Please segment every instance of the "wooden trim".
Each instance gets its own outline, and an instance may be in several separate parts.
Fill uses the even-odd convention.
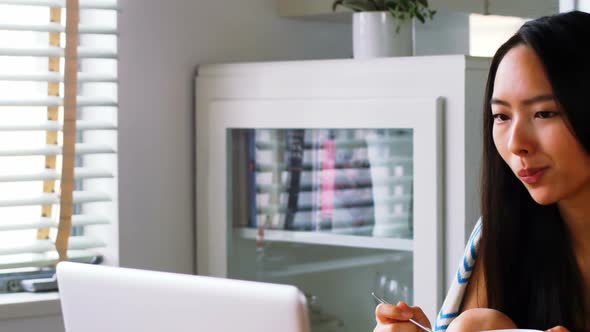
[[[53,57],[48,59],[48,71],[60,73],[60,57]],[[48,82],[48,97],[58,97],[59,95],[60,82]],[[46,131],[46,145],[58,145],[58,131]],[[49,32],[49,46],[56,47],[60,47],[60,40],[61,34],[58,32]],[[61,8],[50,8],[50,19],[51,23],[61,23]],[[53,121],[57,121],[59,114],[59,107],[47,107],[47,119]],[[55,180],[43,181],[43,193],[55,193]],[[56,170],[56,156],[45,156],[45,168],[47,169]],[[47,228],[37,230],[37,239],[48,239],[50,234],[50,229]],[[52,205],[43,205],[41,213],[42,217],[50,218],[52,215]]]
[[[64,80],[64,113],[63,136],[63,154],[60,203],[60,218],[56,242],[56,248],[59,254],[59,260],[63,261],[68,259],[67,252],[71,229],[73,209],[73,193],[75,182],[74,176],[75,156],[76,132],[77,104],[78,78],[77,80],[78,66],[78,46],[79,38],[78,34],[79,16],[79,0],[67,0],[66,5],[66,34]]]

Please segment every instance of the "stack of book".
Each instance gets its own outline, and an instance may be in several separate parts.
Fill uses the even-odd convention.
[[[384,218],[396,224],[396,234],[384,234],[393,237],[411,237],[412,177],[412,137],[408,130],[336,129],[250,129],[234,131],[233,167],[235,216],[243,227],[305,231],[326,231],[347,234],[381,236],[374,233],[376,223],[383,222]],[[385,205],[386,217],[381,213],[376,214]]]

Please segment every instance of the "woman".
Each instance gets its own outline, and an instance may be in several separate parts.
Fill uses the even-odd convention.
[[[570,12],[527,22],[497,52],[492,60],[484,103],[484,146],[482,178],[482,212],[481,233],[476,228],[466,251],[465,266],[474,266],[463,284],[455,280],[434,326],[437,331],[460,331],[514,328],[560,331],[590,331],[590,31],[590,13]],[[377,325],[374,332],[416,332],[420,330],[407,319],[412,318],[428,326],[429,322],[420,308],[400,303],[396,305],[379,305],[376,310]]]

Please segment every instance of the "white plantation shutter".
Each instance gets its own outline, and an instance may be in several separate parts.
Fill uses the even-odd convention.
[[[56,250],[56,241],[60,219],[60,202],[71,195],[72,207],[71,228],[61,232],[67,239],[67,255],[70,260],[89,261],[101,255],[112,264],[117,264],[117,245],[115,229],[117,214],[117,80],[117,0],[79,0],[79,11],[74,8],[69,13],[79,15],[78,29],[66,29],[66,0],[0,0],[0,273],[8,269],[52,266],[60,259]],[[64,84],[72,75],[65,75],[66,32],[76,31],[78,46],[72,48],[78,57],[67,57],[77,62],[72,66],[77,74],[77,93],[76,100],[73,190],[71,194],[60,192],[62,183],[64,146],[64,105],[67,101]]]

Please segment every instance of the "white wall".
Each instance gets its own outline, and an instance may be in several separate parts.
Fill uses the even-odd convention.
[[[562,12],[566,12],[572,10],[578,10],[588,12],[590,12],[590,0],[559,0],[559,11]]]
[[[582,11],[589,12],[590,12],[590,0],[577,0],[577,9]]]

